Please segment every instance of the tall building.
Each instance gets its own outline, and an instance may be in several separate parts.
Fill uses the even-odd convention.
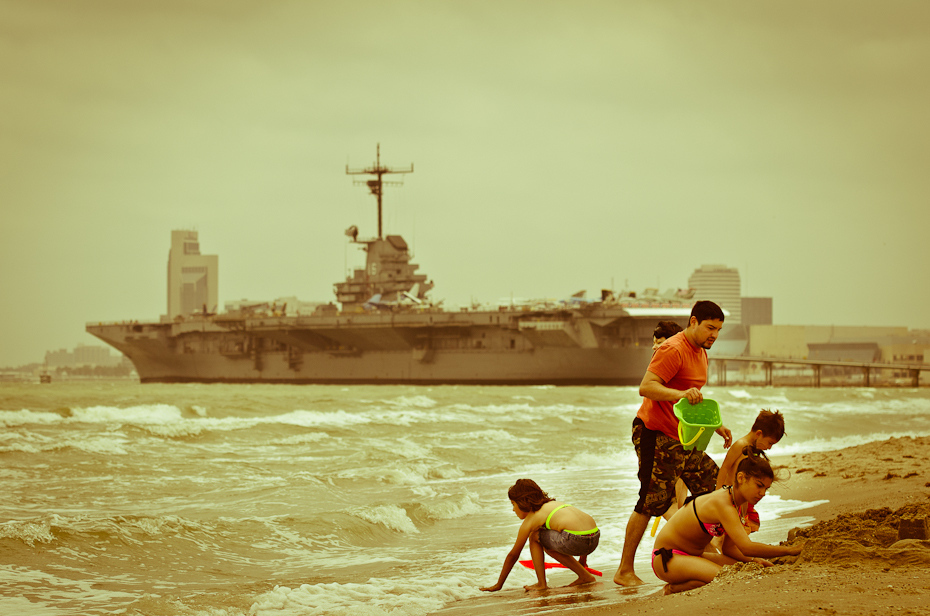
[[[75,363],[74,360],[74,354],[66,349],[60,349],[56,351],[47,351],[45,355],[45,365],[52,368],[65,367],[73,367]]]
[[[741,318],[742,324],[747,326],[758,325],[769,325],[773,324],[773,298],[769,297],[742,297],[742,314]]]
[[[742,318],[741,284],[738,269],[714,264],[716,265],[703,265],[692,273],[688,280],[689,287],[695,289],[694,300],[709,300],[714,302],[729,313],[726,319],[726,325],[733,325],[741,324]]]
[[[71,368],[83,366],[118,366],[125,357],[121,354],[111,355],[109,347],[79,344],[73,351],[62,349],[55,351],[47,351],[45,357],[45,363],[47,367],[52,368],[66,367]]]
[[[84,345],[80,344],[74,350],[74,361],[75,365],[109,365],[118,363],[120,358],[111,356],[109,347]]]
[[[171,236],[171,248],[169,252],[168,267],[167,317],[172,320],[179,316],[184,316],[205,311],[216,312],[218,304],[218,255],[201,255],[198,239],[198,231],[173,230]]]

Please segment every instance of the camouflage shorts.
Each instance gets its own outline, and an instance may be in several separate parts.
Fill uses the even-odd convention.
[[[696,450],[685,451],[677,439],[673,439],[661,432],[648,429],[640,418],[635,418],[633,424],[632,440],[639,460],[639,477],[641,486],[638,500],[633,510],[638,513],[650,516],[659,516],[666,512],[675,499],[675,483],[680,477],[693,495],[715,490],[718,471],[717,464],[703,451]]]

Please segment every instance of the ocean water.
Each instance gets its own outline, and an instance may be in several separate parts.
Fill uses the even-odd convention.
[[[285,616],[335,614],[408,616],[430,613],[458,600],[487,595],[477,588],[495,582],[518,527],[505,492],[518,477],[533,477],[549,494],[591,512],[602,531],[602,543],[588,563],[610,577],[619,563],[623,532],[639,488],[629,427],[641,401],[635,388],[573,387],[145,385],[129,382],[60,382],[49,384],[0,383],[0,614],[33,615],[108,614]],[[737,437],[746,433],[760,408],[778,408],[786,415],[787,435],[772,454],[832,450],[893,436],[930,435],[930,389],[705,388],[705,396],[719,401],[725,423]],[[761,502],[762,541],[776,542],[786,535],[779,516],[811,505],[770,496]],[[651,543],[647,536],[638,551],[637,573],[654,583],[646,560]],[[532,571],[516,567],[504,590],[535,582]],[[722,460],[722,439],[714,436],[708,452]],[[553,574],[553,584],[571,582],[571,573]]]

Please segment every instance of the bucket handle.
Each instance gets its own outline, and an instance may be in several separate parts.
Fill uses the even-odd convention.
[[[679,422],[678,429],[679,439],[682,445],[685,447],[693,445],[701,436],[705,430],[705,427],[701,427],[698,432],[696,436],[689,442],[684,442],[681,425]]]

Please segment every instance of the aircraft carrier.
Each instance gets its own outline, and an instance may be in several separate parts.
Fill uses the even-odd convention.
[[[162,382],[328,384],[639,385],[652,353],[652,332],[658,320],[674,320],[685,326],[693,303],[691,290],[671,290],[662,294],[655,289],[640,293],[602,291],[599,298],[587,300],[582,292],[561,301],[539,301],[448,310],[426,298],[433,285],[412,261],[408,246],[400,235],[382,235],[381,217],[384,174],[407,173],[381,165],[379,150],[374,166],[346,174],[364,174],[373,177],[365,182],[378,204],[378,233],[376,238],[360,239],[354,226],[345,231],[350,241],[366,251],[366,265],[334,286],[336,303],[318,306],[311,315],[289,315],[273,306],[254,307],[218,314],[191,314],[166,322],[90,323],[85,330],[124,353],[133,363],[142,383]]]

